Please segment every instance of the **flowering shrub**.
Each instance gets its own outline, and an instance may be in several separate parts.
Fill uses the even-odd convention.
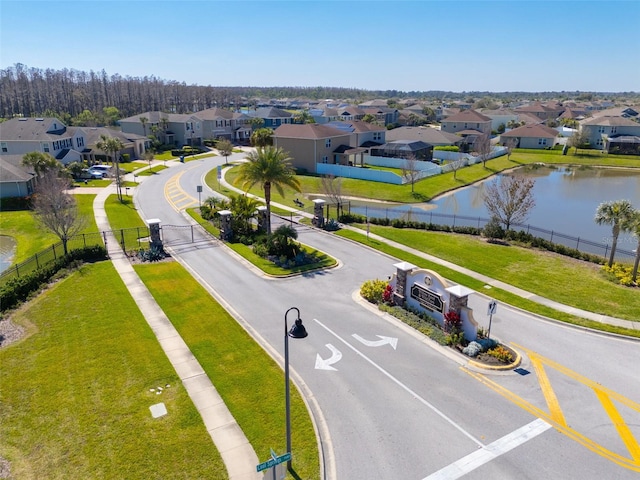
[[[607,264],[602,267],[603,271],[610,276],[617,282],[625,286],[633,286],[634,284],[632,278],[632,267],[627,267],[618,263],[614,263],[610,268]]]
[[[463,349],[463,353],[468,356],[471,357],[475,357],[480,353],[482,352],[482,348],[480,344],[478,342],[472,341]]]
[[[383,302],[390,305],[393,305],[393,287],[389,284],[387,284],[383,293],[382,298]]]
[[[378,304],[383,302],[383,295],[385,290],[388,285],[386,281],[378,279],[373,280],[368,280],[362,285],[360,290],[361,296],[371,303]]]
[[[487,351],[487,354],[495,358],[504,363],[510,363],[514,361],[513,356],[511,352],[507,349],[501,345],[499,345]]]
[[[462,322],[459,314],[455,310],[451,310],[444,314],[444,330],[446,333],[453,334],[459,333],[461,330]]]

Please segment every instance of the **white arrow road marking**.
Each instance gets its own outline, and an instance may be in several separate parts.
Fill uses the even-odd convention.
[[[325,370],[337,371],[337,369],[331,366],[341,360],[343,354],[336,348],[330,344],[326,344],[326,347],[332,352],[332,356],[325,360],[321,358],[320,354],[317,354],[315,368]]]
[[[366,340],[357,334],[351,335],[357,340],[367,346],[372,347],[376,347],[383,346],[389,344],[395,350],[397,346],[398,338],[376,335],[381,340],[375,341]]]

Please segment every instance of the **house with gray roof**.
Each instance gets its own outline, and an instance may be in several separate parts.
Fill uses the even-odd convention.
[[[87,145],[84,127],[68,127],[58,119],[53,117],[41,118],[27,117],[29,118],[14,118],[0,123],[0,155],[22,155],[32,152],[48,153],[64,165],[76,161],[82,161],[82,155]]]
[[[423,161],[431,161],[433,158],[433,146],[422,141],[418,140],[395,140],[397,141],[388,142],[378,147],[372,147],[370,153],[373,156],[393,158],[412,159]]]
[[[163,144],[179,146],[190,145],[201,145],[203,137],[202,125],[202,121],[193,114],[175,114],[156,111],[149,111],[122,119],[118,121],[123,133],[131,133],[144,136],[155,135]],[[144,123],[140,119],[147,119]]]
[[[260,118],[264,120],[264,127],[267,128],[275,129],[282,125],[293,123],[293,116],[291,113],[281,109],[273,107],[268,107],[266,108],[260,108],[254,111],[248,112],[248,116],[252,118]]]
[[[35,187],[35,173],[28,167],[21,166],[23,155],[10,154],[0,155],[0,198],[19,197],[23,197],[33,194]]]
[[[201,120],[202,124],[202,134],[205,139],[225,138],[235,143],[245,144],[249,142],[252,133],[251,118],[248,114],[218,108],[211,108],[197,112],[194,116]]]
[[[638,154],[640,150],[640,123],[634,121],[620,116],[600,116],[583,120],[579,125],[579,129],[586,134],[592,147],[606,151],[612,152],[612,149],[620,153],[629,153]]]
[[[463,110],[448,117],[442,121],[441,130],[448,133],[454,133],[464,137],[469,136],[473,137],[483,135],[491,135],[491,129],[492,119],[485,115],[474,110]]]
[[[386,137],[387,141],[406,140],[419,140],[434,146],[459,146],[463,140],[461,136],[443,131],[435,128],[424,126],[413,127],[406,126],[386,131]]]

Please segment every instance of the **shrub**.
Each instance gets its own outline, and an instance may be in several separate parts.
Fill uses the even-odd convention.
[[[140,248],[137,254],[137,257],[144,262],[152,262],[159,261],[163,259],[167,256],[163,249],[153,245],[150,249],[146,249]]]
[[[511,363],[514,359],[512,353],[508,349],[501,345],[499,345],[487,351],[487,354],[495,358],[504,363]]]
[[[481,354],[482,349],[481,345],[477,342],[476,341],[472,341],[463,349],[463,353],[468,356],[471,357],[476,357],[480,352]]]
[[[482,231],[482,233],[486,238],[493,239],[503,239],[505,236],[505,231],[502,227],[500,220],[494,216],[485,226]]]
[[[614,263],[611,267],[604,265],[602,269],[606,276],[612,281],[620,284],[626,286],[632,286],[634,285],[632,277],[632,269],[630,266],[628,267],[618,263]]]
[[[383,295],[387,286],[388,285],[386,281],[378,279],[365,281],[361,288],[360,293],[362,297],[371,303],[378,304],[383,302]]]
[[[447,333],[451,335],[455,335],[461,331],[462,322],[459,314],[454,310],[450,310],[444,314],[444,329],[445,333]]]
[[[446,151],[455,152],[459,152],[460,150],[461,149],[457,146],[448,146],[444,145],[446,146],[435,146],[433,150]]]
[[[340,229],[340,227],[339,223],[335,219],[331,218],[325,224],[323,228],[327,231],[336,231]]]
[[[389,305],[393,305],[393,294],[394,292],[393,287],[389,284],[387,284],[383,293],[382,298],[382,299],[384,303]]]

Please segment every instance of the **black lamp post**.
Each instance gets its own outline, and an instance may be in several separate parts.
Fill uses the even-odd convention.
[[[289,357],[288,348],[288,338],[290,337],[299,339],[307,337],[308,334],[302,322],[299,309],[295,307],[290,307],[285,313],[285,335],[284,339],[285,357],[285,385],[286,417],[286,445],[287,453],[291,453],[291,430],[290,407]],[[290,330],[288,330],[287,319],[287,314],[293,310],[297,311],[297,317],[294,324]],[[291,471],[291,460],[287,460],[287,469]]]

